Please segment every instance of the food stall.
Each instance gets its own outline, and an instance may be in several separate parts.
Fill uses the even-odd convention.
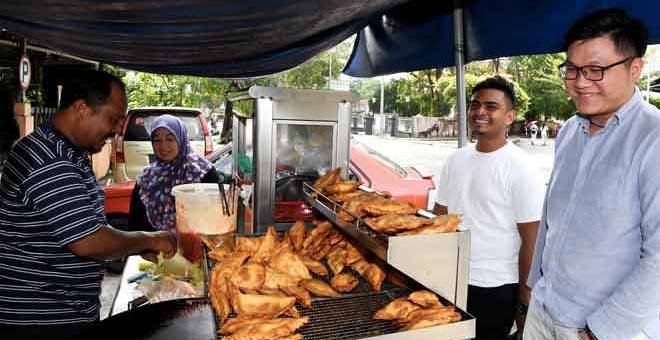
[[[169,301],[143,306],[113,316],[102,322],[102,333],[109,338],[140,339],[228,339],[241,338],[237,330],[227,331],[228,326],[251,319],[261,321],[241,327],[255,332],[273,322],[298,322],[286,336],[254,337],[280,339],[466,339],[474,337],[476,320],[466,312],[469,253],[469,231],[456,231],[457,222],[454,218],[454,228],[443,233],[403,232],[375,228],[375,222],[385,216],[358,214],[346,206],[351,199],[341,199],[331,186],[351,186],[350,192],[340,192],[364,199],[368,197],[369,204],[406,208],[406,219],[416,221],[418,230],[430,230],[437,219],[427,212],[413,209],[406,202],[397,202],[352,180],[348,169],[350,130],[350,104],[352,97],[349,92],[313,91],[255,86],[231,99],[235,102],[252,102],[253,113],[233,119],[234,187],[242,190],[236,205],[236,232],[229,245],[227,236],[219,243],[206,242],[203,260],[209,297]],[[310,219],[296,222],[277,219],[277,210],[290,205],[313,211]],[[388,309],[397,303],[413,306],[410,312],[396,316],[388,315]],[[342,275],[351,279],[348,287],[334,281]],[[148,323],[130,332],[126,331],[127,324]],[[432,296],[430,303],[417,301],[420,294]],[[283,307],[269,314],[263,313],[281,302]],[[441,321],[420,322],[438,315],[443,314]],[[294,276],[299,266],[305,271],[298,277]],[[292,286],[281,282],[296,278]]]

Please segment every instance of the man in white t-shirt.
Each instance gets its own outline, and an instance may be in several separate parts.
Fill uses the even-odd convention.
[[[502,77],[496,76],[478,83],[473,90],[468,115],[471,128],[478,137],[477,146],[469,146],[458,150],[448,158],[439,177],[437,196],[434,210],[435,214],[462,213],[464,219],[462,229],[471,230],[470,274],[468,292],[468,312],[476,317],[476,339],[505,339],[510,332],[515,318],[519,330],[524,324],[524,313],[530,299],[530,288],[525,284],[532,259],[545,191],[540,171],[529,164],[529,156],[518,147],[507,141],[506,132],[514,119],[515,96],[513,85]]]

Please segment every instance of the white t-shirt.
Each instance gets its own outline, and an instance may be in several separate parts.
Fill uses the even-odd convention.
[[[512,283],[518,283],[518,257],[521,241],[517,224],[540,220],[545,192],[545,186],[539,169],[530,164],[530,156],[510,142],[503,147],[493,152],[487,153],[478,152],[473,144],[458,150],[448,158],[438,178],[436,202],[447,207],[450,213],[462,213],[464,220],[460,228],[471,231],[470,277],[469,284],[483,287],[494,287]]]

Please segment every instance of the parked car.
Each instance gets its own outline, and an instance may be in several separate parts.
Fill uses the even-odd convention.
[[[121,183],[135,179],[139,172],[153,160],[153,151],[150,139],[150,126],[157,117],[164,114],[170,114],[182,120],[186,125],[192,148],[198,155],[209,156],[213,151],[213,143],[209,128],[200,110],[191,108],[173,107],[146,107],[129,110],[123,121],[120,132],[113,141],[113,150],[111,159],[114,183]]]
[[[352,140],[350,151],[349,173],[351,177],[359,179],[366,185],[377,191],[390,193],[393,198],[414,203],[418,208],[423,209],[432,206],[433,194],[435,188],[432,176],[423,176],[416,169],[409,167],[405,168],[365,145]],[[105,211],[109,224],[121,228],[127,224],[127,218],[134,181],[124,183],[114,184],[105,187]],[[305,204],[296,204],[292,202],[282,202],[275,205],[275,217],[277,222],[288,222],[301,218],[312,218],[311,209]],[[226,144],[207,156],[221,175],[231,176],[232,167],[231,144]]]

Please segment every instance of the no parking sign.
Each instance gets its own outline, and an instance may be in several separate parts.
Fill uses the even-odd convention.
[[[28,56],[25,54],[23,54],[20,59],[18,72],[19,80],[22,91],[26,91],[30,83],[31,77],[31,65]]]

